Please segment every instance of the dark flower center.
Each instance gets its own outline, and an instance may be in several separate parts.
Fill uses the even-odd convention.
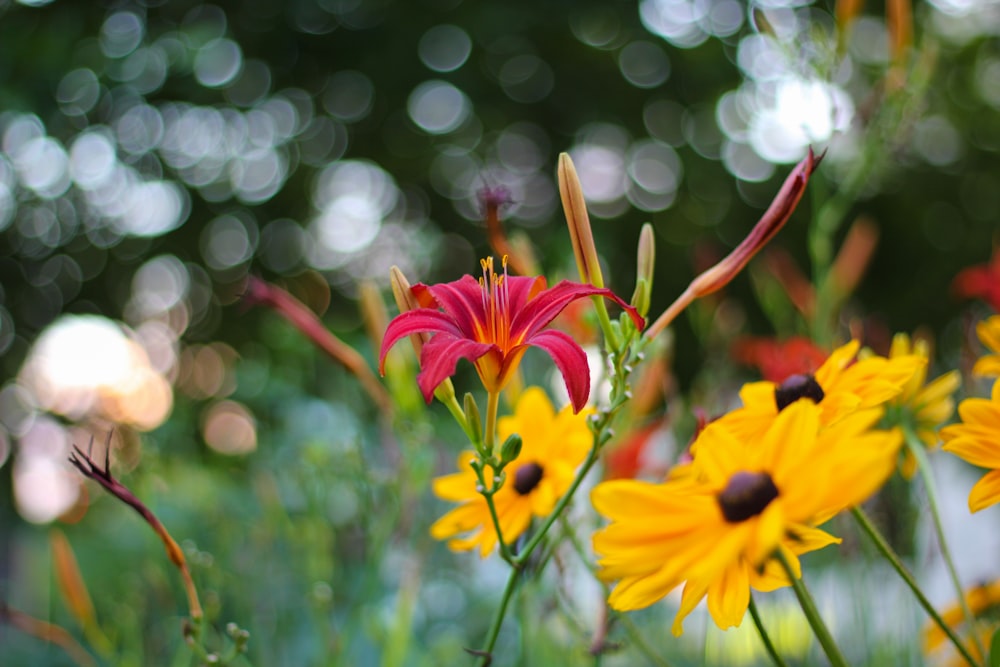
[[[513,485],[515,491],[522,496],[528,494],[537,487],[543,476],[544,470],[539,464],[532,462],[520,466],[515,473]]]
[[[763,512],[770,502],[777,497],[779,493],[770,476],[766,473],[739,472],[731,476],[725,488],[717,497],[718,502],[726,521],[730,523],[739,523]]]
[[[825,395],[822,388],[813,375],[809,374],[796,374],[785,379],[775,390],[775,401],[779,412],[802,397],[808,398],[815,403],[822,401]]]

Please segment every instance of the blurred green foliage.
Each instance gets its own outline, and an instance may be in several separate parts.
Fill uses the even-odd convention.
[[[403,410],[391,430],[348,373],[316,351],[274,313],[237,307],[247,274],[282,282],[375,364],[355,300],[362,279],[387,287],[389,265],[399,264],[412,281],[454,280],[489,252],[476,193],[484,184],[510,187],[507,229],[528,235],[549,277],[571,276],[573,264],[554,181],[557,154],[570,149],[594,193],[594,232],[611,286],[626,296],[633,286],[635,245],[642,222],[652,222],[659,242],[651,314],[661,312],[696,273],[740,242],[772,197],[784,174],[721,128],[720,100],[749,80],[745,41],[756,34],[741,2],[579,1],[529,4],[440,0],[318,0],[223,2],[22,3],[0,0],[0,429],[0,594],[11,605],[76,631],[53,578],[46,528],[21,518],[13,494],[17,444],[32,420],[14,407],[21,369],[41,331],[65,314],[100,314],[138,329],[148,321],[169,321],[177,359],[191,346],[221,342],[231,351],[229,393],[176,391],[170,419],[148,434],[122,427],[135,455],[114,470],[181,541],[208,613],[208,644],[223,647],[227,621],[251,631],[247,662],[260,665],[431,665],[459,663],[485,632],[503,577],[495,562],[455,555],[430,539],[426,528],[443,507],[428,495],[430,478],[451,466],[464,436],[440,411]],[[792,221],[775,242],[810,279],[807,221],[839,187],[854,158],[850,138],[866,140],[880,158],[833,235],[838,247],[855,215],[866,214],[881,232],[874,258],[837,324],[864,314],[873,332],[925,328],[958,342],[964,308],[948,287],[960,269],[989,260],[1000,210],[995,179],[1000,141],[997,34],[991,13],[958,15],[949,3],[916,3],[919,59],[908,76],[927,79],[927,96],[908,98],[896,126],[864,127],[884,96],[885,59],[872,58],[869,42],[885,43],[884,19],[874,12],[863,16],[848,56],[835,70],[808,35],[833,29],[830,2],[764,2],[791,53],[785,74],[834,81],[854,103],[848,128],[814,142],[831,152]],[[191,665],[181,634],[184,592],[154,536],[133,513],[89,485],[89,509],[80,521],[57,523],[70,540],[114,653],[102,665]],[[787,335],[803,328],[761,267],[762,278],[736,280],[725,303],[699,304],[676,325],[676,373],[682,391],[730,386],[734,372],[724,358],[738,333]],[[589,590],[556,615],[549,580],[530,582],[518,625],[531,641],[501,635],[498,664],[584,663],[592,629],[586,616],[600,600]],[[220,454],[204,443],[207,408],[224,397],[246,407],[255,420],[256,451],[239,457]],[[3,665],[72,665],[62,650],[0,624]],[[668,642],[661,617],[637,614],[656,649],[697,665],[708,649]],[[698,16],[669,30],[665,17],[677,5]],[[750,156],[754,177],[726,157],[728,148]],[[141,270],[166,256],[173,270],[144,276]],[[636,664],[628,646],[606,664]],[[914,644],[886,650],[915,663]],[[157,369],[179,383],[181,363]],[[473,375],[461,368],[459,391]],[[867,664],[883,664],[875,646]],[[164,274],[183,287],[166,289]]]

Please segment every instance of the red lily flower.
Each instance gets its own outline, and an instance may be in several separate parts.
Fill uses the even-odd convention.
[[[765,380],[778,383],[795,374],[815,372],[829,356],[829,352],[822,349],[806,338],[794,336],[783,341],[770,338],[743,337],[737,340],[732,349],[732,354],[735,360],[744,364],[757,367]]]
[[[988,263],[969,267],[959,272],[954,279],[952,285],[953,292],[958,296],[964,298],[979,298],[991,305],[995,311],[1000,312],[1000,249],[994,248],[992,256]]]
[[[547,290],[545,277],[507,276],[505,257],[502,276],[494,273],[492,257],[481,261],[484,276],[478,280],[467,275],[456,281],[434,285],[415,284],[411,289],[418,301],[437,306],[420,308],[401,313],[387,326],[380,354],[380,372],[388,350],[402,337],[427,331],[434,334],[423,347],[420,360],[421,371],[417,378],[422,393],[429,404],[436,386],[454,373],[459,359],[472,360],[487,392],[497,393],[506,385],[528,347],[533,346],[543,349],[551,356],[563,376],[574,409],[577,413],[586,403],[590,388],[589,369],[584,351],[570,336],[563,332],[545,329],[569,303],[584,297],[603,296],[625,308],[639,329],[643,328],[644,320],[634,309],[608,289],[564,281]]]

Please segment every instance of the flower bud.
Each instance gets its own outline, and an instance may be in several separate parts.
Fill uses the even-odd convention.
[[[464,394],[464,407],[465,418],[469,428],[470,436],[476,449],[480,451],[483,441],[483,435],[481,415],[477,404],[474,397],[471,393]]]
[[[410,285],[403,272],[394,264],[390,269],[390,282],[394,298],[401,314],[424,306],[413,292]],[[450,378],[446,378],[434,391],[434,395],[443,403],[447,405],[452,401],[457,401],[455,389]],[[409,336],[418,359],[420,358],[424,345],[431,336],[426,333],[416,333]]]
[[[515,433],[509,436],[502,445],[501,450],[501,467],[505,466],[517,459],[521,452],[523,444],[521,436]]]
[[[772,203],[745,239],[722,260],[696,277],[686,289],[646,331],[645,335],[651,339],[664,330],[682,310],[695,300],[719,290],[729,283],[746,265],[780,230],[791,216],[803,194],[809,179],[821,160],[809,149],[807,156],[795,167],[786,179]]]
[[[568,153],[560,153],[558,163],[558,178],[560,195],[566,218],[579,274],[582,282],[603,288],[604,283],[583,193],[576,170]]]
[[[645,223],[641,229],[637,252],[637,273],[636,286],[630,303],[644,318],[647,314],[650,306],[652,284],[655,261],[655,239],[653,229],[649,223]]]

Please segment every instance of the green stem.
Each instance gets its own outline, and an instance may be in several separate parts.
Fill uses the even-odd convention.
[[[657,654],[644,639],[640,630],[628,615],[617,611],[615,619],[620,621],[625,629],[625,633],[628,638],[650,663],[661,667],[671,667],[669,663]],[[610,593],[609,586],[603,581],[596,579],[596,567],[592,562],[564,515],[560,520],[563,530],[563,534],[568,540],[573,549],[582,562],[595,578],[601,587],[605,601]]]
[[[603,296],[592,297],[602,332],[612,349],[618,349],[621,344],[620,337],[611,325],[611,321]]]
[[[787,667],[785,663],[778,653],[765,629],[754,599],[751,593],[749,601],[749,611],[763,643],[767,653],[776,667]]]
[[[502,595],[500,603],[495,613],[483,648],[474,654],[481,656],[480,667],[488,667],[492,661],[492,653],[509,603],[523,569],[518,567],[513,567],[510,573]]]
[[[492,503],[491,493],[487,492],[483,483],[484,492],[498,536],[501,552],[512,568],[501,602],[493,621],[483,651],[483,667],[489,664],[493,648],[515,584],[523,571],[529,558],[545,537],[554,523],[563,513],[585,477],[598,460],[599,449],[610,436],[609,426],[613,417],[624,402],[629,372],[618,361],[625,352],[620,352],[616,358],[612,406],[605,412],[601,413],[593,429],[593,443],[585,461],[580,467],[569,487],[561,497],[540,527],[516,556],[510,557],[506,545],[500,536],[498,519]],[[497,403],[498,397],[489,393],[486,422],[486,447],[493,457]],[[478,473],[482,484],[481,468]]]
[[[616,618],[621,622],[629,639],[639,650],[651,664],[657,665],[657,667],[672,667],[669,663],[655,652],[653,648],[646,642],[641,632],[629,616],[623,613],[618,613]],[[605,584],[605,597],[609,593]]]
[[[794,592],[807,619],[830,662],[833,667],[847,667],[848,664],[841,653],[818,611],[814,602],[805,585],[800,578],[796,577],[793,569],[780,549],[775,552],[775,557],[784,569],[792,585]]]
[[[496,508],[493,498],[498,489],[495,482],[488,484],[485,479],[483,468],[486,464],[481,462],[473,461],[472,466],[477,478],[477,482],[488,508],[493,526],[496,533],[501,557],[509,564],[514,564],[509,547],[504,538]]]
[[[475,441],[475,435],[467,420],[465,413],[462,407],[458,402],[453,393],[451,396],[443,400],[439,396],[438,398],[445,406],[471,442]]]
[[[482,667],[486,667],[492,659],[491,654],[515,584],[524,570],[526,561],[551,527],[555,520],[560,516],[589,470],[597,462],[596,445],[591,450],[586,461],[577,473],[570,487],[557,504],[546,520],[520,553],[515,557],[511,558],[507,550],[507,546],[500,536],[499,522],[496,516],[491,497],[486,496],[498,535],[502,556],[511,564],[512,569],[499,606],[494,618],[484,646]]]
[[[520,553],[513,559],[516,566],[521,567],[548,532],[552,525],[560,516],[574,496],[577,489],[598,459],[596,442],[568,489],[559,500],[553,510],[548,516],[539,529],[531,538]]]
[[[924,485],[933,523],[941,554],[956,592],[957,598],[965,619],[966,625],[980,655],[987,655],[978,632],[976,632],[976,620],[968,604],[944,531],[939,509],[940,505],[929,461],[923,445],[909,426],[904,424],[903,429],[907,447],[916,460]]]
[[[973,667],[980,667],[976,661],[953,630],[943,619],[924,594],[913,577],[885,539],[860,508],[855,507],[851,511],[854,518],[875,544],[879,551],[889,562],[912,591],[920,604],[938,626],[946,635],[969,665]]]
[[[486,420],[484,438],[485,441],[484,448],[488,456],[495,456],[496,428],[500,392],[488,391]]]

